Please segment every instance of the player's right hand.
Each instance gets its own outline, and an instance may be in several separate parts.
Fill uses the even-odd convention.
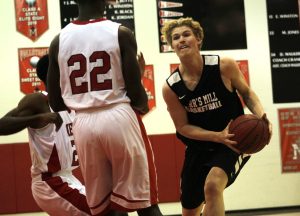
[[[220,140],[219,142],[225,145],[231,149],[235,152],[239,154],[241,153],[238,149],[233,146],[237,144],[237,142],[233,140],[230,139],[235,136],[233,135],[235,134],[230,134],[229,131],[229,127],[232,121],[231,120],[223,131],[219,132],[219,140]]]
[[[35,120],[31,122],[30,127],[35,128],[40,128],[44,127],[49,124],[52,123],[54,123],[56,126],[56,128],[60,127],[62,123],[62,120],[59,114],[58,113],[48,112],[46,113],[38,114],[35,116]]]

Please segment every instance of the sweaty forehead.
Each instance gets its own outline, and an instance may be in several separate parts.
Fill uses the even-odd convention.
[[[178,26],[180,27],[176,27],[172,30],[172,34],[171,35],[181,34],[185,32],[192,32],[192,29],[190,27],[186,26]]]

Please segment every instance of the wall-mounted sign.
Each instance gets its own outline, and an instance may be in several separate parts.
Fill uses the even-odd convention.
[[[285,109],[279,109],[278,111],[280,131],[281,156],[282,164],[282,172],[300,172],[300,108],[287,108]]]
[[[267,0],[267,10],[269,34],[270,53],[272,77],[273,99],[273,103],[279,103],[300,102],[299,85],[300,87],[300,9],[300,0]]]
[[[105,12],[105,17],[110,20],[120,23],[135,32],[134,15],[134,9],[133,0],[123,0],[118,3],[119,4],[113,5],[107,5]],[[78,9],[76,3],[72,0],[60,0],[61,25],[62,28],[72,21],[76,18],[78,17]]]
[[[47,0],[15,0],[16,25],[17,31],[29,38],[33,41],[36,41],[47,29],[48,31],[48,17],[47,4]]]
[[[159,38],[160,52],[171,52],[172,50],[162,35],[161,30],[165,22],[183,17],[192,17],[194,20],[199,21],[204,30],[204,40],[202,50],[218,50],[241,49],[247,49],[246,30],[245,19],[244,0],[217,1],[189,0],[157,0],[157,13]]]
[[[243,75],[248,85],[250,86],[249,72],[248,61],[249,60],[238,60],[236,61],[239,67],[239,68]],[[242,100],[243,107],[245,107],[245,104],[241,96],[240,95],[241,102]]]
[[[155,87],[154,80],[154,69],[153,65],[146,65],[145,67],[145,71],[142,78],[143,85],[146,91],[148,98],[149,111],[153,110],[156,106]]]
[[[45,90],[45,86],[41,80],[37,77],[36,70],[36,65],[38,61],[40,58],[48,53],[48,48],[46,47],[42,47],[44,48],[22,48],[18,49],[19,66],[20,82],[20,90],[25,94],[27,94],[39,91]]]

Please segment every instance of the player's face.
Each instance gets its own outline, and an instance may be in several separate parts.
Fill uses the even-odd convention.
[[[195,36],[191,28],[187,26],[181,26],[173,29],[171,37],[172,37],[172,47],[178,56],[181,57],[187,55],[192,54],[196,52],[199,52],[200,39]]]

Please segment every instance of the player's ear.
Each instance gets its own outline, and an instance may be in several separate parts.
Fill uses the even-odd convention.
[[[172,37],[170,43],[171,44],[169,44],[172,49],[174,50],[173,41]]]
[[[198,46],[199,48],[199,50],[202,44],[202,40],[198,37],[196,37]]]

